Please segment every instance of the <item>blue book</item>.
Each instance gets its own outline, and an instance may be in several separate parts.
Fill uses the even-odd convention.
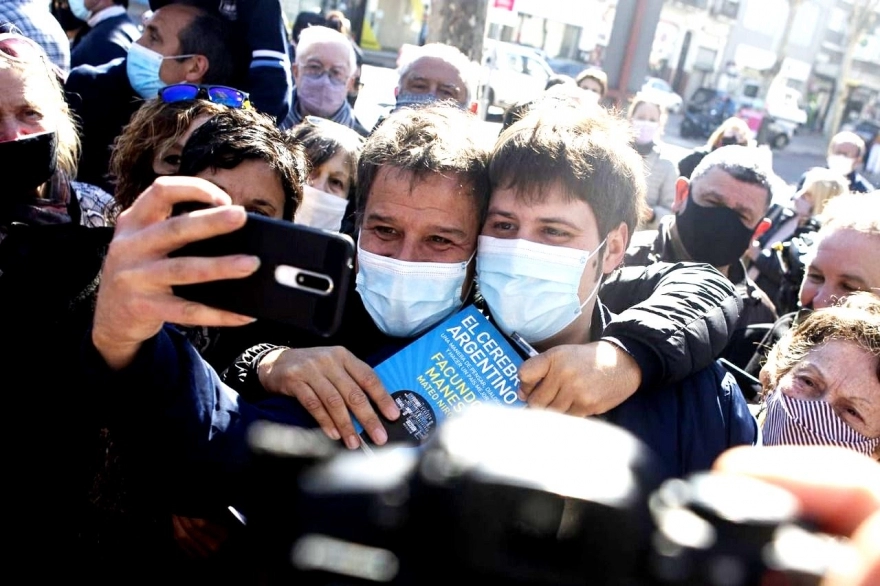
[[[390,442],[404,442],[419,445],[427,441],[436,427],[444,420],[477,405],[501,405],[520,409],[527,405],[516,396],[519,386],[518,371],[523,359],[502,334],[477,308],[471,305],[450,317],[374,368],[375,372],[395,401],[402,414],[397,421],[391,422],[382,417]],[[372,443],[359,425],[356,429],[366,444]]]

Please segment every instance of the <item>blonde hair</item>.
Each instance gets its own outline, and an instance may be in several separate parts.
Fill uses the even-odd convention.
[[[665,125],[668,114],[666,108],[655,99],[640,93],[635,95],[631,104],[627,112],[627,119],[632,120],[638,108],[643,105],[648,105],[657,108],[659,115],[659,120],[658,120],[660,127],[666,126]]]
[[[812,215],[821,215],[830,199],[849,192],[849,182],[842,176],[826,168],[817,167],[807,171],[800,193],[809,195],[808,199],[812,206]]]
[[[821,224],[820,235],[824,233],[839,229],[848,229],[874,235],[880,235],[880,199],[873,193],[868,194],[848,192],[833,198],[826,202],[822,213],[819,218]]]
[[[721,147],[721,139],[728,130],[735,129],[748,139],[753,134],[751,130],[743,119],[733,116],[722,122],[710,136],[706,144],[713,149]]]
[[[49,85],[34,94],[41,109],[54,124],[54,128],[49,128],[56,133],[57,148],[56,153],[56,169],[72,179],[76,175],[80,152],[80,139],[77,126],[64,95],[62,83],[57,74],[57,70],[41,47],[31,42],[35,49],[39,51],[40,58],[23,60],[6,58],[5,53],[0,50],[0,70],[6,70],[18,75],[23,84],[28,79],[45,80]]]

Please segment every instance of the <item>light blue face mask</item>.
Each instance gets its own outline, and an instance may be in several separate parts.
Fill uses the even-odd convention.
[[[158,94],[159,90],[168,85],[159,76],[162,62],[167,59],[176,59],[194,57],[194,54],[175,55],[166,57],[134,42],[129,49],[126,64],[127,75],[132,88],[144,99],[155,98]]]
[[[577,249],[547,245],[520,239],[502,239],[486,236],[479,236],[477,259],[477,281],[480,293],[484,298],[495,322],[506,335],[517,333],[530,343],[536,343],[550,338],[563,330],[582,314],[582,309],[597,292],[601,279],[597,279],[596,285],[583,302],[579,299],[578,292],[581,279],[590,259],[604,247],[605,239],[593,252]]]
[[[455,263],[409,262],[378,255],[364,250],[358,245],[356,288],[361,297],[366,309],[379,329],[387,335],[398,337],[412,337],[432,327],[459,309],[463,303],[462,298],[469,260]]]
[[[68,4],[71,12],[77,19],[84,21],[88,21],[91,15],[91,11],[85,5],[85,0],[69,0]]]

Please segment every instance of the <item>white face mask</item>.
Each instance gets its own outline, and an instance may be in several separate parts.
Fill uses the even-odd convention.
[[[412,337],[432,327],[461,308],[464,285],[470,260],[452,263],[418,262],[401,261],[365,251],[358,245],[356,288],[368,312],[379,329],[387,335],[398,337]]]
[[[486,301],[493,318],[503,332],[509,335],[515,331],[529,343],[536,343],[551,337],[564,329],[582,314],[582,309],[597,292],[601,279],[582,302],[577,295],[581,279],[590,259],[603,247],[605,239],[594,252],[577,249],[546,245],[520,239],[501,239],[480,235],[477,258],[477,281],[480,292]]]
[[[855,160],[843,155],[830,155],[827,159],[828,168],[834,172],[844,176],[848,176],[854,170]]]
[[[303,185],[303,199],[295,215],[294,222],[315,228],[335,231],[339,231],[348,204],[347,200],[314,188],[308,185]]]
[[[653,143],[659,128],[659,123],[654,121],[644,120],[630,120],[634,130],[635,143],[642,145]]]
[[[764,445],[827,445],[845,447],[870,456],[880,443],[880,438],[871,439],[854,430],[837,415],[830,404],[822,400],[804,400],[788,397],[778,387],[765,401],[766,414],[762,429],[763,441]]]

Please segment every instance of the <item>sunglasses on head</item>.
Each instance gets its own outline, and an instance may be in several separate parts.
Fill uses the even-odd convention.
[[[200,85],[183,83],[164,87],[158,93],[163,102],[168,103],[200,99],[238,109],[250,109],[251,105],[248,94],[232,87],[217,85]]]

